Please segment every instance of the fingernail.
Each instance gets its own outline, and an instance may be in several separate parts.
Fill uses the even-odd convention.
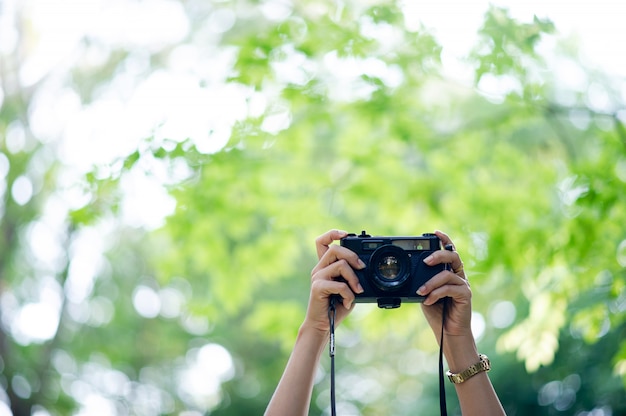
[[[357,289],[357,293],[359,293],[359,294],[364,292],[364,290],[361,284],[359,283],[358,282]]]
[[[433,260],[433,256],[431,255],[427,257],[423,260],[425,262],[423,263],[429,264]]]
[[[362,269],[366,267],[366,264],[360,259],[358,259],[358,264],[361,270]]]
[[[423,296],[425,294],[425,290],[426,290],[425,286],[421,286],[417,291],[417,294]]]

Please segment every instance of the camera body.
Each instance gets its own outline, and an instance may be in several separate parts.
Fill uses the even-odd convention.
[[[419,295],[415,292],[427,281],[440,272],[449,268],[448,264],[440,264],[433,266],[429,266],[422,261],[435,251],[442,249],[440,239],[434,234],[426,233],[421,236],[378,236],[372,237],[364,231],[359,235],[350,234],[340,240],[340,245],[354,251],[367,266],[361,270],[354,270],[364,291],[360,294],[355,294],[355,302],[364,303],[377,303],[379,307],[389,309],[399,307],[402,302],[421,302],[426,298]]]

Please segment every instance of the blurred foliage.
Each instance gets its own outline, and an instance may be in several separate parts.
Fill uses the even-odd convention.
[[[580,65],[571,44],[559,41],[551,21],[518,22],[505,9],[492,7],[486,12],[478,43],[465,61],[475,83],[469,86],[443,75],[440,45],[426,29],[408,30],[401,7],[392,2],[299,2],[278,15],[266,11],[270,4],[181,1],[191,28],[176,44],[148,50],[115,44],[99,64],[85,65],[90,46],[100,47],[95,39],[83,38],[85,49],[61,81],[87,108],[121,86],[136,87],[147,75],[172,71],[182,52],[193,50],[210,69],[225,54],[233,58],[221,82],[247,90],[246,116],[233,123],[226,145],[208,153],[197,138],[176,139],[154,127],[154,136],[137,141],[116,159],[81,172],[63,163],[63,141],[39,137],[31,121],[33,102],[47,81],[21,88],[16,80],[23,61],[19,51],[32,40],[25,28],[14,52],[3,55],[0,119],[1,228],[0,239],[0,370],[1,402],[8,403],[15,415],[89,413],[91,408],[118,414],[261,414],[281,374],[306,307],[310,271],[316,262],[313,238],[330,228],[407,235],[443,229],[454,238],[471,276],[479,349],[493,359],[492,380],[509,414],[623,414],[626,379],[626,210],[626,129],[623,124],[623,80],[612,79]],[[387,311],[361,304],[338,331],[338,397],[340,414],[433,414],[437,410],[436,343],[415,305]],[[162,227],[147,229],[124,222],[125,180],[139,173],[156,179],[177,203]],[[555,42],[550,58],[575,65],[585,81],[575,91],[561,82],[540,46],[548,39]],[[310,413],[324,413],[328,406],[327,363],[323,361]],[[38,338],[23,327],[34,305],[37,319],[58,321],[52,334]],[[215,85],[195,68],[198,85],[211,95]],[[210,30],[219,17],[234,20],[222,32]],[[451,414],[459,413],[451,386],[447,388]],[[263,102],[262,111],[253,110],[255,97]],[[140,67],[139,75],[128,78],[128,69]]]

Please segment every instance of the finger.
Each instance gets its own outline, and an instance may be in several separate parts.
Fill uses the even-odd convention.
[[[344,279],[355,293],[361,293],[364,291],[355,272],[346,260],[340,258],[340,260],[333,262],[325,267],[318,270],[313,273],[312,278],[313,282],[321,280],[326,281],[332,281],[340,278]]]
[[[437,250],[423,260],[428,266],[433,266],[439,264],[450,264],[451,267],[455,274],[459,274],[465,276],[463,270],[463,263],[459,255],[456,251],[442,250]]]
[[[429,296],[433,292],[444,286],[458,286],[469,290],[469,285],[466,279],[448,270],[440,272],[427,281],[417,290],[417,294],[421,296]]]
[[[338,240],[348,235],[349,234],[345,231],[334,229],[332,229],[316,238],[315,242],[317,251],[318,259],[319,259],[328,251],[329,247],[333,242]]]
[[[312,271],[312,275],[318,271],[340,260],[345,260],[349,265],[355,269],[360,270],[366,267],[365,263],[361,260],[355,252],[347,248],[337,245],[333,245],[328,248]]]
[[[444,298],[449,297],[460,303],[469,303],[471,298],[471,289],[466,285],[446,285],[439,287],[428,294],[422,303],[427,306],[432,305]]]
[[[331,280],[321,280],[313,283],[312,290],[313,295],[320,299],[327,299],[333,295],[338,295],[342,297],[342,304],[347,310],[351,309],[355,299],[355,295],[345,283]]]
[[[440,239],[443,246],[450,244],[454,245],[452,241],[448,235],[442,231],[438,230],[435,230],[434,233]]]
[[[451,246],[453,250],[444,250],[435,252],[436,256],[429,256],[425,261],[426,264],[433,265],[444,263],[450,264],[453,271],[457,274],[459,274],[465,277],[465,274],[463,268],[463,263],[459,255],[456,251],[456,247],[448,235],[440,230],[436,230],[434,233],[438,236],[441,242],[444,247]]]

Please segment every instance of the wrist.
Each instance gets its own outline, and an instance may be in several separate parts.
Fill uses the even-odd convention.
[[[473,335],[470,333],[467,335],[451,336],[447,336],[444,341],[444,347],[443,352],[450,371],[454,373],[462,371],[477,362],[479,355]]]
[[[327,329],[318,328],[317,326],[309,324],[305,321],[299,328],[297,336],[297,340],[305,339],[307,343],[311,343],[313,345],[319,345],[324,346],[328,342],[329,338],[330,331]]]

